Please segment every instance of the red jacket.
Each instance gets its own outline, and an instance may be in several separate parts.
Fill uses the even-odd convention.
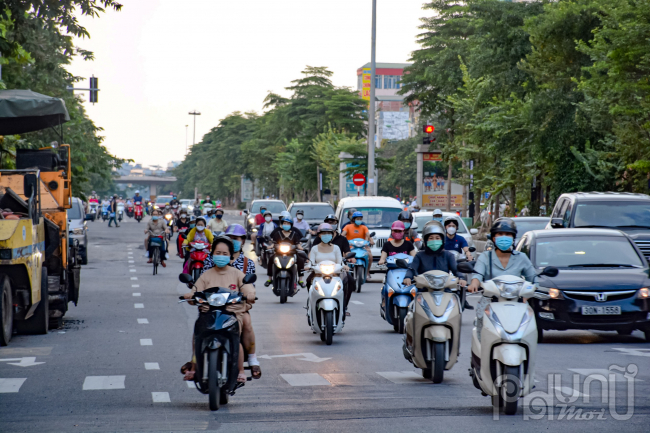
[[[255,224],[258,226],[265,222],[264,216],[260,213],[255,216]]]

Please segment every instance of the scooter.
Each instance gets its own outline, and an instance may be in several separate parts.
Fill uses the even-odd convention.
[[[458,359],[460,344],[460,336],[462,316],[460,299],[457,293],[459,279],[449,273],[433,270],[414,277],[415,284],[410,287],[417,290],[415,301],[410,306],[405,320],[406,334],[403,340],[403,353],[406,359],[415,366],[421,369],[423,377],[431,380],[435,383],[442,383],[445,370],[451,369]],[[406,262],[399,261],[401,266],[407,267]]]
[[[271,250],[275,252],[275,256],[273,260],[273,264],[267,263],[268,266],[273,266],[272,279],[273,293],[280,298],[280,304],[286,303],[288,297],[293,297],[296,293],[298,279],[297,254],[305,255],[303,251],[297,250],[296,246],[290,244],[285,242],[281,242],[274,245]]]
[[[273,253],[272,242],[269,236],[262,238],[256,238],[256,246],[260,251],[260,264],[263,268],[268,269],[270,259],[273,257]]]
[[[473,266],[475,265],[475,260],[469,262],[465,253],[460,253],[454,250],[448,251],[455,257],[457,264],[459,263],[466,262]],[[465,302],[467,298],[467,287],[461,287],[459,295],[461,302],[461,310],[464,311]],[[464,279],[467,281],[469,281],[468,277],[464,274],[460,273],[459,276],[460,279]],[[476,251],[476,247],[470,247],[469,250],[472,254]]]
[[[357,293],[360,293],[362,285],[366,282],[367,272],[368,266],[370,266],[368,253],[366,247],[370,245],[368,241],[359,238],[357,239],[349,240],[351,251],[355,253],[356,262],[354,265],[354,273],[357,286]],[[375,232],[370,233],[370,237],[375,237]]]
[[[319,334],[322,341],[328,345],[332,344],[334,334],[340,332],[343,328],[344,324],[343,320],[344,296],[344,292],[343,281],[340,275],[343,271],[343,267],[331,261],[324,261],[313,265],[311,268],[315,275],[310,288],[307,303],[307,320],[314,333]],[[349,253],[345,258],[350,258],[354,257],[354,253]]]
[[[216,287],[194,293],[192,300],[199,305],[209,305],[209,312],[200,312],[194,326],[194,342],[196,365],[194,380],[195,386],[200,392],[209,396],[209,408],[213,411],[218,410],[220,406],[229,403],[229,397],[245,384],[237,382],[239,369],[238,362],[241,330],[236,316],[225,309],[230,305],[242,304],[247,301],[242,293],[225,288]],[[194,280],[189,274],[181,274],[178,279],[192,288]],[[256,280],[256,275],[250,274],[244,277],[243,284],[253,284]],[[182,296],[180,302],[187,302]],[[247,382],[252,379],[247,376]]]
[[[168,240],[171,240],[172,235],[173,231],[174,219],[173,213],[171,211],[167,211],[164,215],[164,219],[166,220],[166,224],[169,229],[169,233],[167,234]]]
[[[132,204],[128,204],[126,208],[126,213],[127,217],[132,218],[134,217],[134,208]]]
[[[205,203],[203,206],[203,215],[206,216],[213,208],[212,204],[208,203]]]
[[[177,251],[180,258],[183,259],[185,258],[185,252],[183,246],[182,248],[182,244],[186,238],[186,233],[187,235],[188,228],[180,228],[179,230],[178,228],[177,243]]]
[[[125,206],[124,203],[118,203],[117,206],[117,218],[118,222],[122,222],[122,221],[124,217],[124,210]]]
[[[534,376],[538,335],[534,312],[525,299],[535,296],[536,285],[516,276],[505,275],[483,282],[481,286],[484,296],[494,299],[485,309],[482,319],[477,319],[472,332],[470,373],[475,387],[485,395],[491,396],[493,407],[497,410],[502,409],[507,416],[516,414],[519,399],[530,393],[534,385]],[[554,277],[559,273],[556,267],[546,267],[539,275]],[[459,263],[458,270],[465,273],[473,273],[473,267],[467,263]]]
[[[105,221],[109,219],[109,213],[110,215],[109,208],[109,204],[103,204],[102,206],[102,210],[101,217],[102,215],[102,220]]]
[[[381,293],[380,315],[385,320],[392,325],[396,333],[404,334],[405,320],[407,313],[408,306],[415,297],[415,287],[411,286],[406,286],[402,282],[408,270],[397,267],[396,260],[404,260],[409,266],[412,261],[413,257],[407,254],[400,253],[386,258],[386,266],[388,270],[385,276]]]
[[[99,205],[97,202],[91,202],[89,203],[90,207],[89,212],[92,216],[92,220],[93,222],[97,219],[98,215],[98,211]]]
[[[193,278],[194,281],[198,280],[204,267],[204,260],[208,257],[210,249],[210,243],[198,240],[200,241],[193,241],[188,245],[195,251],[191,251],[190,254],[187,266],[187,270]]]
[[[143,209],[142,205],[138,203],[139,204],[135,204],[134,211],[134,216],[138,223],[140,223],[143,218]]]

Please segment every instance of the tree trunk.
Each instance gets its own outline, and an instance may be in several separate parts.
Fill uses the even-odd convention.
[[[550,216],[552,210],[551,203],[551,186],[547,184],[546,186],[545,203],[546,208],[545,211],[545,216]]]
[[[494,216],[493,221],[496,221],[500,216],[500,193],[496,195],[494,199],[494,205],[495,209],[494,212]]]
[[[320,179],[320,171],[318,163],[316,166],[317,181],[316,183],[317,201],[322,201],[321,198]]]
[[[478,188],[475,187],[474,192],[474,208],[475,206],[474,215],[474,222],[475,222],[480,219],[481,207],[480,202],[481,204],[482,191]]]
[[[510,191],[511,196],[510,211],[510,216],[514,217],[517,213],[516,200],[516,186],[514,183],[511,187],[511,193]]]
[[[462,199],[463,201],[462,216],[467,217],[469,216],[469,200],[468,195],[467,174],[467,168],[468,166],[467,161],[463,160],[462,164],[463,172],[462,176],[463,178],[463,193]],[[465,144],[463,140],[463,148]]]
[[[449,212],[451,211],[451,198],[452,184],[451,186],[452,180],[452,161],[450,157],[449,160],[448,174],[447,181],[447,200],[446,211]],[[422,200],[422,197],[418,199]]]

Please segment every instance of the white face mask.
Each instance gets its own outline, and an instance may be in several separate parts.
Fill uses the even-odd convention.
[[[181,218],[185,218],[188,216],[185,214],[181,214]]]
[[[301,215],[297,215],[297,219],[300,220],[304,219],[303,218],[303,216]]]
[[[203,231],[205,228],[205,226],[196,226],[196,229],[199,231]]]
[[[271,222],[272,218],[273,217],[265,217],[265,221],[267,222]]]
[[[447,227],[447,233],[451,235],[454,235],[456,232],[456,228],[452,226],[451,225],[448,229]]]

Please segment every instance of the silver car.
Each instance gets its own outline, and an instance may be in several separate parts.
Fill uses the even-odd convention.
[[[85,214],[84,203],[78,198],[72,198],[71,204],[71,208],[67,210],[69,234],[70,242],[77,240],[79,244],[79,252],[81,259],[81,264],[88,264],[88,242],[86,221],[91,220],[93,218],[92,214]]]

